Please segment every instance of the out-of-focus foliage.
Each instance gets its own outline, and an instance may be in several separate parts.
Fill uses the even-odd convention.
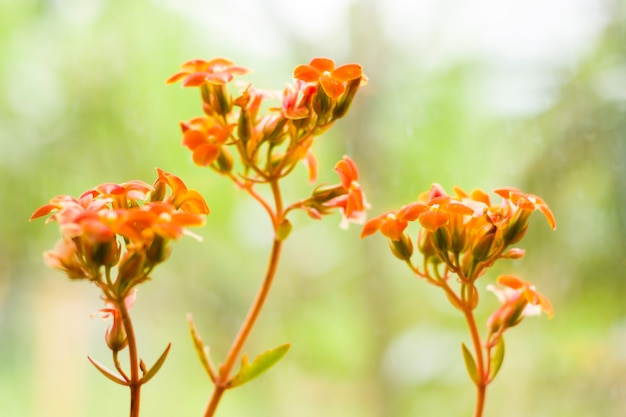
[[[174,246],[172,258],[139,290],[134,312],[141,353],[152,364],[168,341],[173,342],[167,363],[144,391],[143,416],[200,415],[212,387],[196,359],[184,316],[191,311],[216,363],[223,357],[260,282],[272,237],[263,211],[224,180],[193,165],[188,151],[181,146],[178,122],[198,114],[196,93],[163,84],[185,59],[224,56],[256,70],[246,78],[261,87],[282,89],[294,66],[319,55],[362,64],[369,80],[347,116],[323,140],[318,152],[322,180],[335,181],[332,165],[349,152],[361,167],[361,182],[376,213],[412,200],[433,182],[486,189],[509,185],[543,196],[555,213],[559,229],[554,233],[537,217],[524,244],[528,257],[505,266],[534,282],[555,302],[554,320],[529,319],[508,335],[506,359],[487,399],[486,416],[622,416],[626,411],[626,305],[623,301],[626,237],[626,34],[624,2],[524,2],[525,7],[484,0],[465,7],[462,2],[323,1],[315,11],[301,3],[277,0],[220,2],[154,1],[0,0],[0,355],[0,416],[107,416],[127,413],[127,393],[95,372],[85,357],[89,354],[106,364],[109,359],[103,336],[106,324],[89,315],[102,307],[96,291],[44,267],[40,254],[57,240],[55,226],[26,222],[32,211],[56,194],[76,194],[104,181],[153,180],[156,165],[184,178],[189,186],[202,191],[212,211],[199,243],[188,238]],[[218,415],[403,417],[417,415],[470,415],[474,390],[465,373],[459,344],[468,340],[462,323],[437,290],[417,283],[391,255],[382,237],[360,242],[357,227],[344,233],[331,218],[318,222],[297,215],[269,302],[245,350],[251,357],[289,340],[291,352],[266,374],[225,396]],[[317,17],[317,9],[334,12]]]

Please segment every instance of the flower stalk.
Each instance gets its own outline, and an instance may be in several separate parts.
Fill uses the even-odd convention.
[[[494,192],[504,199],[499,206],[493,205],[487,194],[480,190],[475,190],[470,194],[458,188],[455,196],[449,196],[438,184],[434,184],[428,192],[421,195],[418,201],[406,205],[400,209],[384,213],[368,221],[363,227],[361,236],[365,237],[379,231],[388,239],[392,254],[406,263],[413,273],[427,282],[442,289],[451,305],[462,313],[470,335],[473,353],[462,343],[462,353],[468,373],[476,388],[474,417],[482,417],[484,410],[488,385],[494,380],[500,368],[504,354],[504,344],[503,333],[520,322],[526,316],[539,314],[542,310],[551,318],[553,310],[549,300],[537,291],[534,285],[513,276],[505,275],[498,277],[499,288],[489,284],[488,289],[495,293],[502,304],[487,320],[487,337],[482,338],[476,321],[475,312],[479,299],[476,283],[498,259],[518,259],[524,255],[524,251],[514,248],[507,250],[509,246],[520,241],[528,227],[528,219],[533,211],[538,210],[545,216],[551,228],[556,229],[554,216],[544,201],[537,197],[512,188],[501,188]],[[409,224],[417,221],[422,227],[417,238],[417,247],[423,258],[422,270],[412,263],[414,246],[406,231]],[[456,275],[458,290],[453,289],[449,284],[451,275]]]

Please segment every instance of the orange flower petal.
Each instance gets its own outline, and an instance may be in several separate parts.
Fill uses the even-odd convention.
[[[554,309],[549,299],[543,295],[539,293],[537,293],[538,301],[538,303],[541,307],[543,311],[547,314],[550,319],[554,316]]]
[[[317,160],[312,151],[308,151],[304,160],[309,172],[309,183],[313,184],[317,181],[318,171],[318,165]]]
[[[191,74],[183,80],[182,85],[184,87],[196,87],[202,85],[206,81],[207,73],[203,72],[197,72]]]
[[[350,188],[350,184],[354,181],[358,180],[359,173],[356,164],[348,156],[344,156],[342,160],[336,163],[335,170],[339,176],[342,184],[346,189]]]
[[[449,202],[445,207],[444,211],[448,213],[458,214],[463,215],[470,215],[474,214],[474,210],[471,208],[461,203],[453,202]]]
[[[399,219],[389,219],[382,224],[380,228],[382,234],[390,239],[395,240],[400,240],[403,232],[406,228],[408,224],[406,221]]]
[[[517,277],[512,275],[501,275],[497,278],[497,282],[501,285],[514,289],[520,289],[524,287],[526,283],[524,281]]]
[[[552,212],[547,205],[543,204],[537,205],[537,209],[544,215],[553,231],[556,229],[556,221],[554,216]]]
[[[319,81],[324,91],[331,99],[335,100],[342,94],[345,89],[345,86],[341,82],[337,81],[330,77],[322,76],[319,77]]]
[[[422,226],[426,229],[430,231],[434,231],[447,224],[448,222],[448,216],[444,213],[434,210],[430,210],[424,212],[420,215],[418,220]]]
[[[198,147],[193,150],[192,158],[195,164],[202,167],[206,167],[212,163],[216,160],[220,153],[220,149],[218,146],[211,144],[205,144]]]
[[[166,80],[166,84],[172,84],[177,82],[186,77],[186,76],[190,73],[181,71],[176,73],[171,76]]]
[[[310,61],[309,65],[316,69],[320,72],[322,72],[322,73],[326,71],[331,72],[335,69],[335,63],[332,59],[326,58],[315,58]]]
[[[347,64],[339,67],[332,72],[332,78],[340,82],[344,82],[352,80],[358,78],[362,75],[362,67],[357,64]]]
[[[218,73],[207,74],[204,81],[208,82],[212,84],[221,85],[225,85],[229,83],[234,78],[233,75],[227,72],[216,72]]]
[[[197,130],[187,130],[184,132],[182,144],[187,147],[191,150],[195,150],[198,147],[204,145],[208,142],[207,139],[206,134]]]
[[[403,207],[398,213],[397,217],[404,219],[408,221],[413,221],[417,220],[422,213],[429,210],[428,206],[426,204],[419,202],[415,202],[407,205]]]
[[[298,66],[294,69],[294,73],[293,77],[300,80],[307,82],[314,82],[318,81],[320,74],[318,70],[308,65],[303,64]]]
[[[375,233],[379,230],[381,226],[384,222],[384,217],[386,214],[381,215],[381,216],[371,219],[364,224],[360,237],[363,238]]]
[[[57,205],[53,204],[47,204],[40,207],[33,213],[29,219],[29,221],[42,217],[50,213],[55,210],[58,210],[59,208]]]

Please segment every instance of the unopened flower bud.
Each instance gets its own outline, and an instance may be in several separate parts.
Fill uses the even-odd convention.
[[[239,118],[237,128],[237,133],[240,140],[245,144],[247,143],[252,136],[252,123],[248,111],[245,107],[242,107]]]
[[[222,146],[219,154],[217,158],[217,164],[218,168],[221,173],[228,173],[232,170],[234,162],[231,154],[226,147]]]
[[[205,112],[209,115],[212,106],[211,91],[208,84],[204,82],[200,87],[201,96],[203,101],[203,107],[205,108]],[[208,113],[207,110],[208,110],[210,111]]]
[[[263,135],[265,139],[274,144],[278,144],[284,140],[285,136],[284,128],[287,122],[287,118],[280,116],[268,122],[263,128]]]
[[[153,266],[164,261],[169,255],[171,251],[171,247],[169,245],[167,240],[159,235],[156,235],[148,248],[146,252],[146,259],[149,265]]]
[[[451,241],[449,232],[446,227],[440,227],[432,233],[432,243],[436,251],[447,253],[450,247]]]
[[[118,263],[121,249],[115,238],[102,242],[98,242],[94,243],[86,260],[89,265],[100,267],[98,266],[113,267]]]
[[[214,94],[213,97],[214,99],[212,104],[215,111],[220,115],[224,116],[230,112],[232,108],[232,100],[229,94],[225,85],[214,84],[211,86]]]
[[[492,252],[494,245],[494,243],[496,236],[497,229],[494,225],[492,228],[479,238],[477,242],[475,242],[472,248],[472,256],[478,261],[482,261],[488,259]]]
[[[524,236],[527,230],[528,226],[528,220],[530,216],[531,212],[527,210],[522,209],[518,209],[517,211],[510,221],[508,226],[505,230],[503,234],[503,239],[506,246],[519,242]]]
[[[166,195],[167,188],[165,183],[159,179],[157,179],[154,184],[154,190],[151,194],[150,198],[150,202],[162,202],[165,197],[165,193]]]
[[[435,256],[436,252],[432,244],[431,237],[431,233],[423,229],[419,231],[418,240],[418,248],[421,253],[427,258]]]
[[[389,245],[391,250],[394,256],[401,260],[405,261],[410,259],[413,253],[413,244],[410,238],[406,233],[402,233],[399,240],[395,240],[389,239]]]
[[[145,254],[138,252],[132,251],[134,252],[127,252],[123,259],[121,260],[118,273],[120,281],[125,282],[129,282],[135,278],[139,277],[143,275],[144,268],[146,263]]]
[[[118,352],[122,350],[127,346],[128,342],[127,335],[123,325],[121,314],[118,310],[112,310],[111,314],[113,319],[113,322],[106,331],[105,336],[105,340],[109,348],[114,352]]]
[[[333,112],[333,117],[336,119],[343,117],[348,111],[356,93],[358,90],[361,83],[361,76],[352,80],[348,81],[345,91],[338,101],[336,106]]]
[[[321,120],[332,110],[333,102],[329,96],[324,92],[323,88],[319,88],[316,95],[313,103],[313,107],[315,112]]]

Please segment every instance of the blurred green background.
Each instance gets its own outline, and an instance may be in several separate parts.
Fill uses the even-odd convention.
[[[470,189],[512,186],[543,196],[555,213],[559,227],[553,234],[541,216],[535,215],[524,246],[528,257],[498,267],[532,281],[555,303],[555,319],[531,318],[507,334],[507,354],[500,375],[489,390],[485,417],[626,416],[626,257],[626,9],[623,1],[569,0],[511,2],[434,0],[203,1],[199,0],[0,0],[0,414],[4,417],[96,417],[128,415],[128,392],[98,374],[85,358],[88,354],[107,364],[111,358],[102,339],[107,323],[89,316],[102,307],[96,290],[84,282],[73,282],[43,265],[41,253],[55,245],[57,226],[27,221],[33,210],[58,194],[77,195],[99,183],[139,179],[152,183],[157,166],[181,176],[192,187],[202,191],[212,210],[200,244],[189,238],[175,244],[171,259],[155,271],[152,281],[141,287],[133,310],[142,358],[151,364],[170,340],[174,346],[161,372],[143,389],[142,416],[200,416],[212,389],[196,358],[186,328],[185,314],[191,311],[216,363],[223,358],[261,281],[271,241],[270,226],[261,209],[224,179],[192,165],[190,153],[180,145],[178,123],[200,113],[198,93],[163,83],[186,59],[225,56],[256,71],[244,78],[263,88],[282,89],[295,66],[319,55],[362,64],[369,79],[349,114],[316,143],[322,181],[335,181],[332,165],[347,152],[357,161],[373,215],[412,201],[433,182]],[[475,393],[462,364],[460,342],[469,340],[461,318],[439,291],[417,281],[389,252],[381,235],[360,241],[358,227],[340,231],[339,216],[316,222],[297,212],[270,300],[245,349],[251,356],[290,340],[293,348],[277,367],[253,382],[225,395],[218,416],[341,417],[470,416]],[[287,195],[296,200],[310,193],[303,168],[289,186]],[[483,322],[498,303],[486,294],[478,314]],[[483,289],[495,276],[483,277]]]

